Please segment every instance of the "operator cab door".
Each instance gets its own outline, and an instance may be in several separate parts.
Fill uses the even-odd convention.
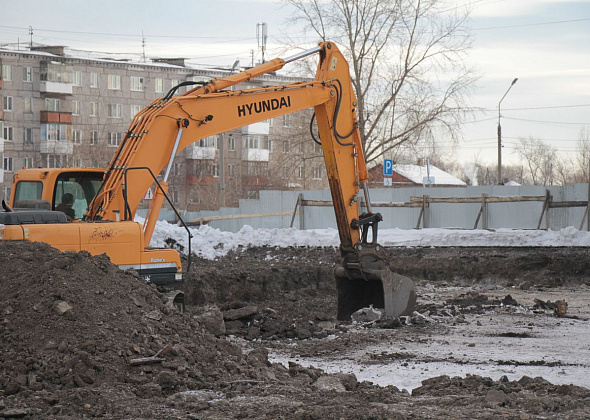
[[[71,194],[74,200],[72,207],[75,213],[74,219],[81,219],[92,200],[98,191],[102,182],[103,174],[94,172],[77,172],[74,171],[62,173],[57,177],[52,200],[53,205],[52,210],[58,210],[63,198],[66,194]]]

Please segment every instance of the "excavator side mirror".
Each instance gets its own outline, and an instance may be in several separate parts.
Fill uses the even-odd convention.
[[[13,210],[3,198],[2,203],[2,208],[3,208],[5,212],[13,212]]]

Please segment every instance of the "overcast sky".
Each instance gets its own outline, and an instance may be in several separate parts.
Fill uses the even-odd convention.
[[[464,124],[464,139],[457,154],[467,161],[479,154],[479,159],[495,164],[497,157],[497,141],[498,103],[515,77],[520,78],[502,102],[503,162],[516,162],[513,147],[519,137],[532,137],[550,143],[562,152],[574,152],[581,128],[590,128],[590,0],[452,0],[455,5],[471,3],[474,8],[470,25],[476,41],[469,57],[481,76],[470,105],[484,110],[473,115],[476,122]],[[256,60],[260,59],[256,36],[256,23],[266,22],[268,29],[268,49],[266,59],[280,53],[275,47],[286,37],[300,34],[300,28],[287,27],[285,20],[293,12],[278,1],[214,0],[123,1],[105,0],[90,2],[67,0],[30,0],[19,2],[12,0],[0,0],[0,44],[29,43],[29,26],[33,32],[33,41],[37,43],[66,45],[78,49],[141,55],[143,38],[147,57],[174,56],[189,58],[195,63],[231,66],[238,58],[241,65],[250,65],[253,51]],[[317,39],[306,39],[312,46]]]

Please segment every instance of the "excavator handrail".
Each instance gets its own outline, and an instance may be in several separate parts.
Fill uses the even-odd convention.
[[[165,190],[162,186],[157,178],[149,167],[133,167],[131,168],[126,168],[124,171],[125,187],[123,190],[123,194],[126,201],[127,199],[127,172],[134,170],[147,170],[163,195],[173,210],[176,216],[183,226],[187,232],[188,236],[188,248],[187,265],[186,270],[182,273],[183,275],[189,273],[192,259],[191,258],[192,253],[191,244],[191,240],[193,236],[188,227],[180,215],[173,203],[168,196]],[[127,212],[128,208],[127,202],[125,206],[124,220],[131,220],[126,217],[131,217],[131,214]]]

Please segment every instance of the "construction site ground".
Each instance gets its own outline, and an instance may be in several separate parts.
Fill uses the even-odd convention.
[[[577,419],[590,418],[590,381],[586,373],[590,362],[590,339],[587,333],[590,316],[590,251],[586,248],[390,248],[392,270],[412,278],[417,284],[418,304],[414,315],[397,319],[377,318],[371,310],[359,315],[354,322],[336,321],[336,289],[332,272],[340,257],[334,248],[246,248],[215,260],[194,259],[183,287],[187,304],[183,313],[168,301],[166,295],[131,272],[121,272],[104,256],[60,252],[42,243],[0,242],[0,418],[60,419],[87,418],[122,419]]]

